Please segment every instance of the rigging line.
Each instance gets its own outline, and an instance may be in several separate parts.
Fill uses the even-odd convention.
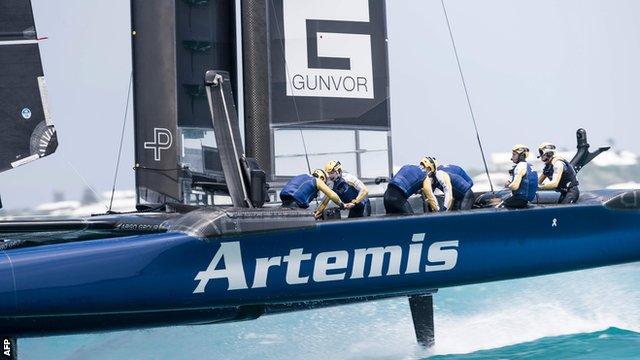
[[[63,156],[62,155],[63,160],[68,164],[85,185],[86,187],[90,189],[99,201],[101,203],[105,206],[106,210],[109,207],[101,201],[102,198],[96,191],[87,181],[80,173],[74,165]]]
[[[491,179],[486,160],[474,113],[471,102],[466,82],[462,69],[456,45],[452,31],[452,29],[447,12],[444,0],[440,0],[441,2],[448,29],[457,64],[464,90],[468,106],[476,133],[477,140],[480,150],[486,174],[489,181],[491,192],[494,192],[494,188]]]
[[[119,171],[119,165],[121,160],[121,156],[126,125],[130,100],[132,85],[133,75],[133,71],[131,71],[130,76],[127,95],[126,104],[125,108],[122,128],[117,159],[116,164],[115,171],[109,205],[107,212],[111,212],[114,198],[117,179]]]
[[[283,59],[285,67],[287,85],[291,80],[288,64],[286,60],[284,38],[284,33],[281,29],[279,21],[277,16],[274,16],[278,34],[283,34],[282,38],[280,39],[281,47],[283,51]],[[301,137],[305,154],[306,163],[309,173],[311,173],[311,169],[305,137],[301,127],[300,126],[299,130]],[[292,98],[296,114],[296,118],[298,123],[302,123],[300,118],[298,104],[297,106],[296,96],[292,96]],[[267,0],[271,5],[274,15],[276,12],[275,6],[272,0]],[[317,204],[317,198],[316,201]]]

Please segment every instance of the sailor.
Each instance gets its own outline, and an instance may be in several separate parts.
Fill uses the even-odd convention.
[[[579,183],[577,179],[576,171],[570,162],[556,154],[556,146],[551,143],[545,142],[538,147],[539,154],[538,158],[546,164],[538,182],[540,190],[554,190],[560,193],[558,204],[572,204],[578,201],[580,193],[578,187]],[[544,182],[547,179],[551,180],[545,184]]]
[[[462,177],[462,178],[473,186],[474,184],[473,180],[472,179],[467,173],[464,169],[459,166],[452,164],[447,164],[445,165],[440,165],[438,166],[438,170],[443,170],[447,172],[448,173],[453,173],[457,175]]]
[[[383,201],[385,209],[387,214],[413,214],[413,210],[408,201],[409,197],[417,192],[421,189],[425,192],[428,185],[425,181],[426,177],[426,170],[423,166],[411,165],[404,165],[391,179],[384,194]]]
[[[440,189],[444,194],[444,209],[447,211],[462,210],[469,210],[473,205],[475,198],[474,194],[472,190],[473,182],[465,170],[456,165],[447,165],[443,166],[439,165],[436,159],[432,157],[423,157],[420,162],[427,172],[427,177],[425,180],[429,185],[424,193],[430,211],[435,212],[439,211],[439,205],[433,193],[436,189]]]
[[[338,195],[328,187],[327,183],[328,177],[325,171],[321,169],[314,169],[311,175],[307,174],[301,174],[291,179],[283,188],[280,193],[280,197],[282,201],[282,207],[295,208],[300,208],[305,209],[309,207],[310,202],[318,196],[318,190],[323,193],[332,201],[342,207],[344,206]]]
[[[529,202],[535,199],[537,190],[538,180],[537,174],[526,160],[530,151],[525,145],[517,144],[512,149],[512,161],[515,165],[510,171],[511,179],[506,181],[505,186],[511,190],[511,194],[502,201],[501,206],[509,208],[526,208]]]
[[[343,172],[340,161],[332,160],[327,163],[324,169],[330,179],[333,183],[332,189],[340,198],[344,205],[345,209],[349,210],[348,218],[353,218],[366,216],[370,216],[371,211],[370,204],[368,197],[368,190],[364,183],[351,173]],[[318,208],[317,212],[322,213],[330,201],[330,197],[325,197],[321,204]]]

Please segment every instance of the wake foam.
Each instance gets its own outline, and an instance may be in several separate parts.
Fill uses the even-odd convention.
[[[436,345],[433,353],[444,354],[465,353],[511,345],[547,337],[601,331],[613,327],[640,332],[640,264],[628,265],[504,282],[471,287],[458,302],[467,302],[479,301],[481,305],[466,315],[458,315],[455,308],[436,310]],[[443,290],[438,296],[455,297],[458,290]]]

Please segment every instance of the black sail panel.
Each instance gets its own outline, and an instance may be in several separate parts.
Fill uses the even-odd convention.
[[[233,1],[226,0],[208,1],[187,1],[181,0],[176,3],[176,62],[178,117],[178,127],[211,128],[211,119],[203,82],[204,75],[207,70],[214,69],[228,72],[235,78],[235,50],[234,38],[235,24],[233,18],[235,5]],[[237,90],[236,85],[232,84],[234,94]]]
[[[0,137],[0,171],[7,170],[53,153],[56,149],[58,144],[55,130],[51,122],[47,104],[45,83],[30,1],[9,0],[0,2],[0,123],[2,130]]]
[[[0,41],[7,40],[12,40],[35,39],[36,37],[35,28],[30,0],[2,0],[0,3]]]
[[[181,201],[178,166],[176,82],[175,47],[175,4],[171,1],[152,1],[134,0],[132,4],[133,53],[134,99],[135,127],[136,181],[139,199],[149,203],[160,203]]]

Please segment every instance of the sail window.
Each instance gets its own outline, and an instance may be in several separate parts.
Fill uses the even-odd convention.
[[[341,130],[302,130],[276,129],[274,133],[275,171],[276,177],[294,176],[308,171],[307,160],[308,155],[310,168],[322,167],[326,162],[336,159],[340,160],[344,169],[362,178],[371,179],[380,176],[387,176],[389,172],[389,159],[387,131]]]
[[[213,153],[217,154],[217,149],[213,130],[209,129],[185,127],[180,127],[181,141],[181,163],[189,168],[190,172],[205,173],[205,170],[213,171],[217,171],[221,173],[221,167],[217,169],[212,169],[214,162],[219,163],[219,155],[217,160],[212,159]],[[205,165],[205,159],[209,160]]]

